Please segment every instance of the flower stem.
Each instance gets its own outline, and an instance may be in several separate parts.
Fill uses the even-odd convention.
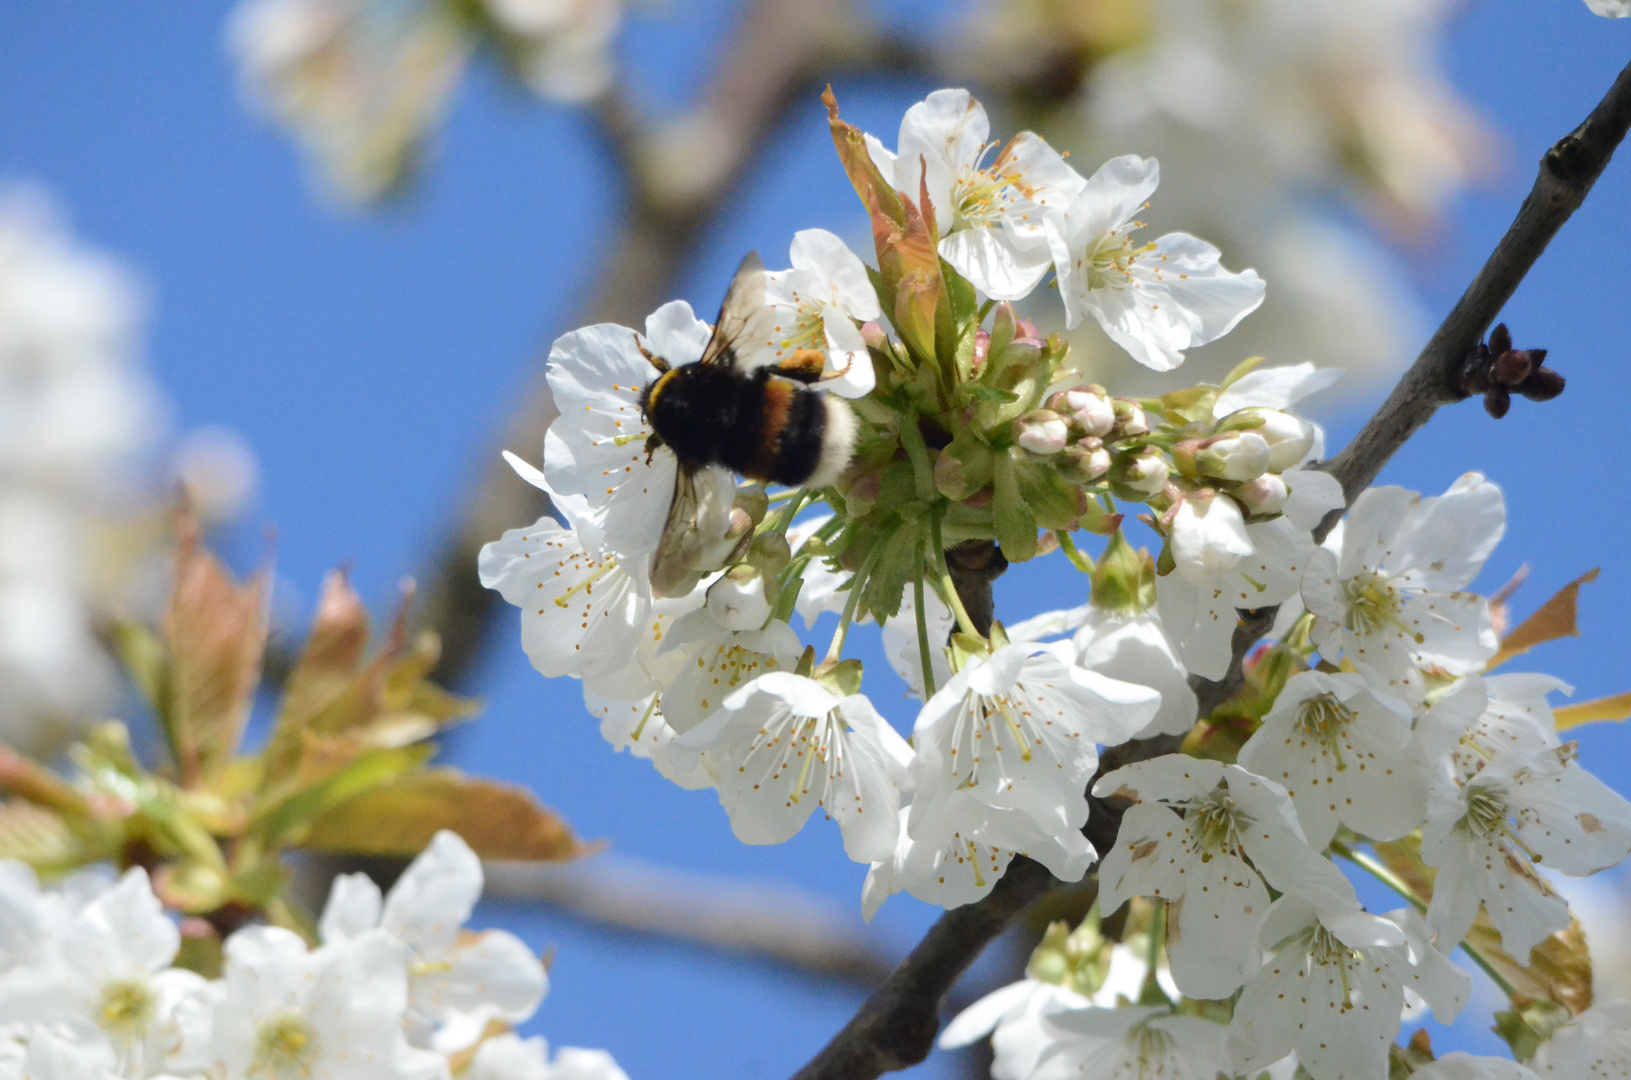
[[[778,516],[767,531],[784,534],[791,525],[794,518],[811,496],[810,492],[801,489],[794,492],[792,498],[778,512]]]
[[[926,614],[924,581],[921,573],[914,576],[915,618],[923,683],[924,701],[927,702],[936,692],[932,658],[932,649],[929,641]]]
[[[1333,842],[1330,847],[1333,853],[1349,860],[1391,888],[1414,906],[1419,912],[1426,912],[1428,905],[1411,886],[1371,854],[1353,849],[1339,842]],[[1497,970],[1492,962],[1464,939],[1460,946],[1510,1000],[1518,992],[1501,972]]]
[[[1140,991],[1139,1004],[1148,1005],[1172,1005],[1171,1000],[1160,985],[1157,974],[1160,960],[1164,950],[1166,935],[1166,901],[1161,898],[1151,898],[1152,910],[1147,942],[1146,959],[1147,971]]]
[[[984,635],[977,630],[957,590],[946,561],[940,523],[940,509],[938,506],[930,515],[933,562],[938,581],[939,589],[954,614],[962,632],[977,639],[984,639]]]
[[[841,657],[845,639],[867,579],[883,551],[884,543],[880,541],[875,543],[860,569],[851,580],[847,599],[837,627],[825,658],[828,662],[837,662]]]
[[[1056,530],[1054,534],[1059,543],[1060,549],[1075,568],[1084,573],[1091,573],[1094,568],[1093,563],[1084,556],[1076,547],[1069,533],[1063,530]]]

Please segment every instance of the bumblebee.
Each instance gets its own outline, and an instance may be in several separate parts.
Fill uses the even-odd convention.
[[[836,481],[851,461],[856,433],[856,420],[846,401],[818,390],[826,356],[819,350],[799,350],[776,365],[745,364],[766,321],[765,270],[756,253],[750,253],[739,266],[727,291],[709,341],[697,362],[678,366],[641,349],[660,375],[641,391],[640,407],[653,432],[646,444],[648,456],[661,446],[670,447],[678,461],[675,492],[651,574],[659,595],[665,595],[664,583],[682,577],[668,573],[687,561],[700,512],[694,476],[707,466],[723,466],[747,478],[794,487],[825,488]]]

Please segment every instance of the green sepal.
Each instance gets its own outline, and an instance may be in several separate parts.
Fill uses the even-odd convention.
[[[992,481],[997,455],[971,427],[963,427],[946,447],[942,450],[934,468],[935,489],[947,499],[958,501],[969,498]]]
[[[1037,551],[1037,521],[1021,492],[1015,463],[1012,457],[1005,455],[998,458],[993,479],[994,492],[993,511],[996,538],[1006,558],[1011,562],[1025,562],[1034,557]]]

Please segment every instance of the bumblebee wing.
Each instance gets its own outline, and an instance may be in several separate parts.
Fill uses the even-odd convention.
[[[726,293],[711,337],[699,361],[703,364],[723,364],[740,368],[746,358],[739,346],[749,344],[755,327],[765,308],[766,274],[763,263],[756,252],[749,252],[739,266]]]
[[[653,557],[650,575],[651,591],[657,599],[687,596],[704,576],[720,568],[716,563],[727,553],[723,548],[730,521],[730,513],[735,491],[734,478],[728,470],[715,466],[693,471],[681,466],[676,473],[674,493],[666,520]]]

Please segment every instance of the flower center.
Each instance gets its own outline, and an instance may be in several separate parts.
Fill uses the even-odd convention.
[[[1167,1064],[1174,1053],[1175,1041],[1170,1033],[1150,1025],[1146,1022],[1137,1026],[1130,1034],[1140,1068],[1139,1076],[1159,1077],[1165,1075]]]
[[[1203,799],[1191,803],[1186,814],[1193,851],[1201,855],[1202,861],[1208,861],[1215,853],[1234,853],[1240,848],[1238,825],[1247,819],[1238,809],[1226,791],[1219,787]]]
[[[154,1013],[156,1005],[156,995],[143,979],[112,980],[102,986],[96,1012],[97,1023],[108,1033],[125,1036],[136,1036],[144,1032]]]
[[[959,172],[952,191],[953,219],[952,230],[962,227],[994,225],[999,222],[1003,214],[1016,197],[1015,174],[1003,175],[996,170],[966,167]]]
[[[1346,609],[1344,625],[1347,630],[1362,635],[1373,635],[1389,628],[1403,630],[1400,599],[1387,576],[1378,570],[1367,574],[1361,574],[1343,583],[1343,592]]]
[[[1469,787],[1466,796],[1466,811],[1457,826],[1462,829],[1480,838],[1505,830],[1509,807],[1505,791],[1495,784],[1474,782]]]
[[[1321,924],[1312,928],[1308,951],[1311,962],[1317,967],[1335,968],[1343,989],[1343,1003],[1345,1010],[1353,1007],[1349,977],[1349,965],[1362,959],[1359,953],[1342,942]]]
[[[289,1012],[264,1021],[257,1032],[254,1059],[248,1071],[250,1076],[261,1075],[279,1078],[307,1075],[318,1050],[316,1034],[299,1013]]]
[[[1155,249],[1153,242],[1137,247],[1132,243],[1131,232],[1141,227],[1143,223],[1134,221],[1104,234],[1088,248],[1077,262],[1078,267],[1085,269],[1089,290],[1108,288],[1117,290],[1130,287],[1132,283],[1131,266],[1138,256]]]
[[[1345,770],[1346,765],[1341,752],[1341,739],[1346,727],[1356,719],[1355,713],[1330,693],[1326,692],[1304,702],[1299,706],[1295,725],[1306,737],[1326,745],[1334,755],[1337,771]]]

